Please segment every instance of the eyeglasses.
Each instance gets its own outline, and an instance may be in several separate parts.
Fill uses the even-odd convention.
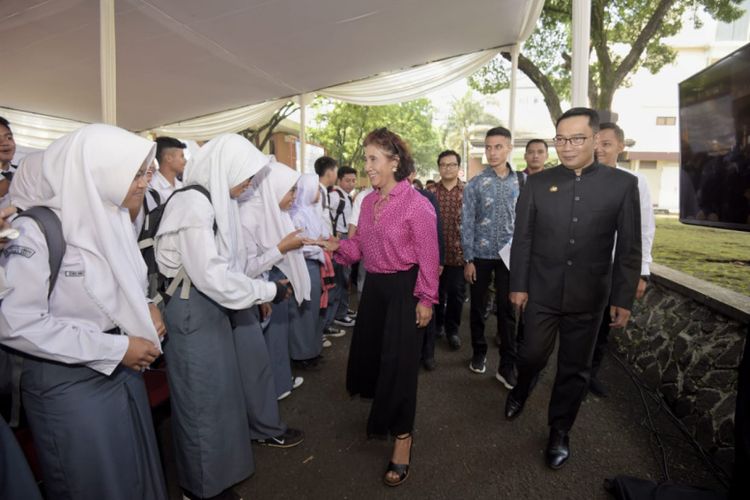
[[[457,163],[454,162],[450,163],[441,163],[439,164],[439,168],[448,168],[453,169],[451,168],[456,168],[460,165]]]
[[[553,142],[556,147],[563,147],[567,143],[568,143],[574,146],[582,146],[586,140],[593,136],[575,136],[567,138],[561,136],[557,136],[553,138]]]

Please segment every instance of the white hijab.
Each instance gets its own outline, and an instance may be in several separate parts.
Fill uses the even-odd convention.
[[[270,164],[262,169],[253,181],[253,195],[246,201],[240,203],[240,214],[243,225],[248,228],[255,238],[255,242],[265,251],[277,246],[283,237],[295,230],[291,218],[287,212],[280,209],[279,203],[286,194],[297,182],[300,177],[300,173],[283,164],[272,159]],[[290,281],[298,304],[310,299],[311,282],[301,248],[286,253],[278,266]]]
[[[243,273],[246,260],[246,251],[242,238],[238,202],[230,197],[230,189],[249,179],[268,163],[268,157],[263,154],[245,138],[236,134],[222,134],[202,146],[185,174],[184,181],[185,186],[198,184],[204,187],[210,192],[217,228],[216,238],[219,255],[227,259],[231,270]],[[168,232],[168,228],[160,228],[159,233]]]
[[[11,204],[23,210],[26,210],[53,196],[52,190],[48,182],[44,179],[42,167],[44,152],[39,150],[24,157],[20,162],[9,189],[9,193]]]
[[[146,298],[146,266],[142,258],[133,232],[128,210],[121,206],[139,169],[150,164],[154,157],[156,147],[154,143],[117,127],[99,124],[85,126],[55,141],[44,153],[42,163],[43,176],[50,189],[49,198],[38,203],[56,210],[60,215],[66,244],[80,250],[85,271],[84,286],[90,297],[107,316],[128,335],[141,337],[161,346],[152,322]]]
[[[302,234],[306,237],[313,239],[323,238],[327,239],[330,235],[327,225],[323,221],[322,216],[327,216],[327,214],[321,215],[314,200],[319,192],[319,177],[315,174],[305,174],[300,177],[297,186],[297,191],[294,203],[290,211],[295,226],[304,230]]]

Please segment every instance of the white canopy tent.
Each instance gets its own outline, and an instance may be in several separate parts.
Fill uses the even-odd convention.
[[[413,99],[472,73],[502,49],[517,55],[519,46],[533,30],[544,0],[473,0],[467,3],[448,0],[226,0],[7,0],[0,4],[0,36],[4,49],[4,67],[13,69],[3,73],[1,111],[13,124],[18,143],[38,148],[86,122],[108,121],[134,131],[149,131],[202,140],[222,132],[235,131],[265,120],[291,97],[317,93],[360,104],[383,104]]]

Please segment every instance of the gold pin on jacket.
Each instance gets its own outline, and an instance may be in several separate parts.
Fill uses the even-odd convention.
[[[558,191],[558,187],[554,185],[552,185],[549,189],[550,192],[556,192]]]

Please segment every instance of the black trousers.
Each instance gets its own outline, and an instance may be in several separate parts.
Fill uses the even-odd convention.
[[[443,329],[448,336],[457,335],[460,327],[462,311],[466,292],[466,282],[464,278],[463,266],[451,266],[445,265],[440,277],[439,286],[439,302],[435,308],[435,324],[437,331]]]
[[[472,345],[474,356],[485,356],[488,348],[484,330],[485,326],[484,314],[486,307],[485,300],[493,272],[494,272],[495,298],[497,306],[497,334],[500,339],[500,365],[503,366],[515,364],[517,359],[517,342],[513,309],[509,299],[509,271],[501,259],[475,259],[476,280],[470,289],[470,325]],[[522,336],[519,325],[519,336]]]
[[[559,344],[556,376],[549,405],[548,421],[550,426],[563,431],[569,431],[572,427],[588,386],[593,351],[601,318],[601,310],[594,313],[564,313],[529,301],[524,314],[526,329],[524,339],[520,346],[518,365],[518,383],[511,393],[517,400],[524,401],[528,396],[540,371],[544,368],[554,348],[556,337],[559,331]]]
[[[434,355],[436,335],[436,329],[434,316],[436,307],[433,307],[433,317],[424,329],[424,335],[422,349],[421,360],[425,361],[426,360],[434,359]]]
[[[604,309],[597,334],[592,361],[591,372],[591,377],[595,378],[597,375],[607,348],[610,331],[609,323],[611,322],[608,305]]]
[[[347,389],[350,394],[373,399],[367,426],[368,436],[399,435],[413,431],[416,410],[417,388],[420,358],[423,341],[423,329],[416,328],[416,310],[417,300],[413,294],[417,276],[417,266],[409,270],[390,274],[367,274],[351,341],[346,379]]]

